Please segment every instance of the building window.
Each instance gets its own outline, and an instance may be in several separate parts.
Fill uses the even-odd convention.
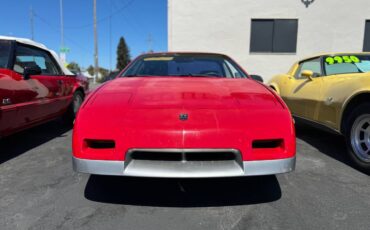
[[[369,52],[370,50],[370,20],[366,20],[365,29],[365,33],[364,42],[363,51],[365,52]]]
[[[251,32],[250,52],[278,53],[295,53],[297,45],[298,19],[252,19]]]

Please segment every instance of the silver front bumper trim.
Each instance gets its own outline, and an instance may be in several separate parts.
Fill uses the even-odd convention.
[[[243,161],[242,167],[238,164],[234,162],[167,162],[132,160],[127,166],[124,161],[87,160],[73,157],[73,169],[78,172],[91,174],[102,175],[128,176],[145,177],[176,178],[195,178],[228,177],[251,176],[256,176],[278,174],[292,172],[295,168],[296,157],[290,158],[274,160],[248,161]]]

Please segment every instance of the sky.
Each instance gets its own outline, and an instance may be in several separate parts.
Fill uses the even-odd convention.
[[[167,51],[167,0],[97,0],[97,18],[99,58],[99,65],[108,69],[115,69],[116,61],[116,50],[120,36],[123,36],[130,49],[133,58],[140,54],[149,50],[150,48],[155,51]],[[31,38],[31,7],[33,12],[34,41],[42,43],[52,50],[59,52],[61,45],[61,37],[60,0],[0,0],[1,5],[3,10],[0,15],[0,35]],[[67,54],[67,62],[75,61],[81,66],[86,68],[94,63],[94,59],[93,0],[62,0],[63,4],[64,40],[64,47],[68,47],[71,50]],[[152,40],[151,44],[148,40]]]

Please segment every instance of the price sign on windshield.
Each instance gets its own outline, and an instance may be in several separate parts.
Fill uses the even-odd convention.
[[[360,59],[356,56],[333,56],[331,57],[326,57],[325,62],[329,65],[345,63],[359,63],[360,61]]]

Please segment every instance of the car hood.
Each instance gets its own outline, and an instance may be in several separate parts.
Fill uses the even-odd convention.
[[[78,156],[94,157],[98,152],[90,152],[83,147],[84,140],[114,140],[116,144],[115,152],[107,153],[103,156],[107,159],[122,160],[127,149],[138,148],[230,148],[246,151],[252,140],[279,139],[288,136],[294,139],[294,130],[290,112],[278,100],[275,95],[259,83],[246,79],[187,78],[127,78],[114,80],[99,88],[80,110],[75,122],[74,135],[74,149],[82,149]],[[246,154],[244,159],[253,159],[266,157],[267,152],[256,156]],[[186,115],[188,119],[181,119],[181,115]]]
[[[134,77],[130,78],[120,78],[113,81],[109,82],[99,90],[89,102],[87,107],[102,108],[107,108],[118,107],[122,109],[214,109],[226,109],[239,108],[258,109],[283,107],[273,94],[262,85],[252,80],[245,79],[207,78],[183,77]]]

